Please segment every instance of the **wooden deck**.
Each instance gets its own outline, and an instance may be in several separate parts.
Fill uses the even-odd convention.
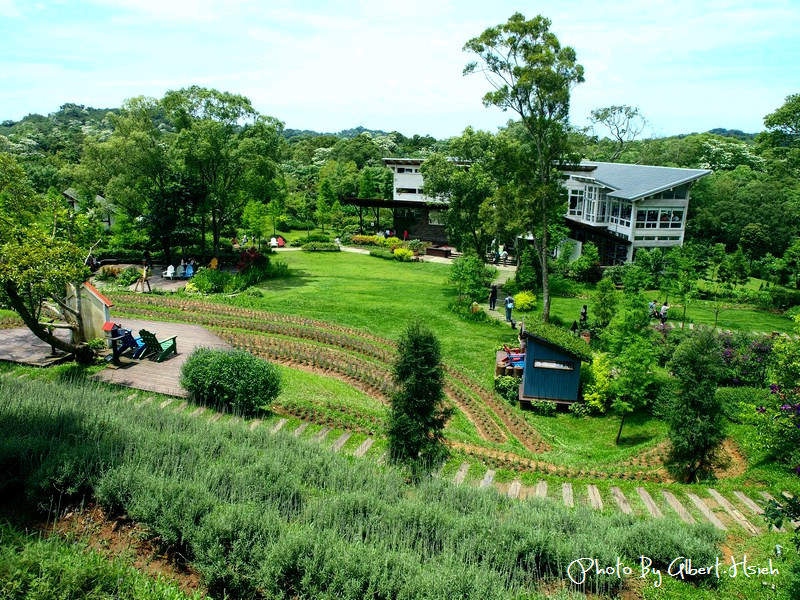
[[[188,394],[179,384],[181,367],[193,350],[198,347],[219,348],[232,348],[228,344],[202,326],[176,323],[157,322],[129,319],[119,320],[115,321],[132,330],[137,337],[139,329],[146,329],[156,334],[158,339],[164,339],[177,334],[177,354],[160,363],[150,359],[138,360],[122,357],[120,366],[110,365],[94,377],[98,380],[123,386],[175,396],[184,397]]]
[[[60,352],[56,355],[52,355],[50,345],[37,338],[27,327],[0,330],[0,361],[6,361],[31,366],[44,367],[64,361],[71,356]],[[62,329],[56,329],[53,334],[65,340],[69,340],[70,331]]]

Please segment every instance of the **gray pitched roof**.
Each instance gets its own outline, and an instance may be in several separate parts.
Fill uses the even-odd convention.
[[[666,167],[589,161],[583,160],[581,166],[595,167],[591,173],[597,182],[607,186],[613,190],[607,196],[630,200],[634,200],[694,181],[711,173],[711,170]]]

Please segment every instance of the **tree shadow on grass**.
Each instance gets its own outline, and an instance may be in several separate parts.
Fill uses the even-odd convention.
[[[302,287],[312,283],[316,278],[311,276],[307,271],[296,269],[292,269],[291,274],[287,276],[268,280],[262,282],[258,285],[259,289],[266,292],[273,291],[278,291]]]
[[[656,434],[646,433],[637,433],[626,435],[624,430],[619,442],[619,447],[630,447],[644,444],[656,438]]]

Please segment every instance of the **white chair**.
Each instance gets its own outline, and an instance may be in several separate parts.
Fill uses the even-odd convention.
[[[174,279],[175,273],[175,268],[173,265],[169,265],[166,270],[162,272],[162,277],[170,279]]]

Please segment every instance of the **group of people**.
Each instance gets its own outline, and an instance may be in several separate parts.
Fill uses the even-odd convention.
[[[666,323],[669,308],[669,304],[666,300],[660,308],[657,307],[657,303],[655,299],[648,303],[650,318],[655,318],[660,320],[662,324]]]
[[[514,298],[509,293],[504,300],[504,305],[507,322],[512,322],[512,313],[514,306]],[[496,284],[492,284],[490,289],[489,302],[489,306],[490,310],[495,310],[498,296],[498,288]]]
[[[498,265],[502,261],[502,265],[506,266],[509,258],[509,254],[506,248],[500,245],[494,252],[493,263]]]

